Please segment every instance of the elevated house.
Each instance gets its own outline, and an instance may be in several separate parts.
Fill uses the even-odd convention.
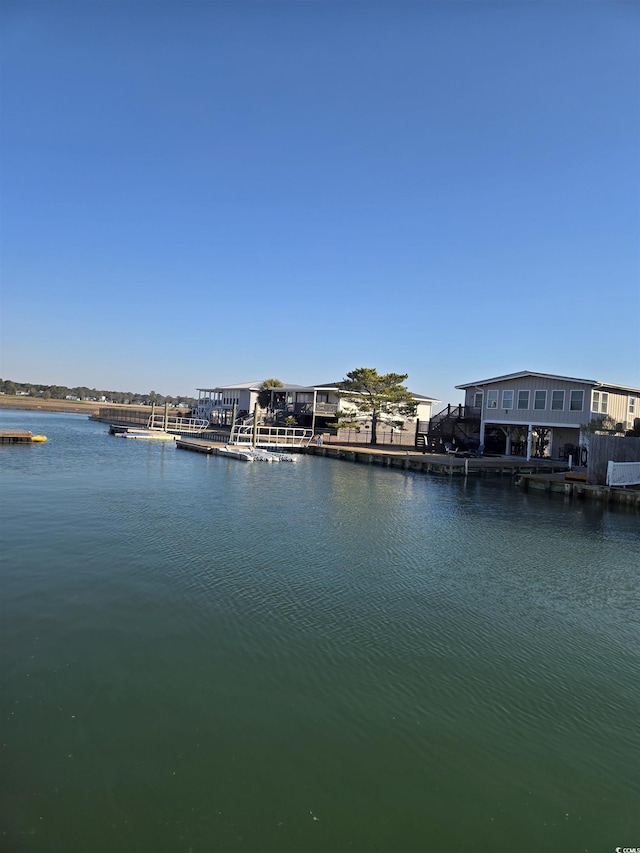
[[[288,384],[270,389],[268,405],[259,409],[259,418],[263,423],[282,424],[289,418],[294,418],[298,426],[310,428],[317,432],[325,431],[335,424],[338,412],[350,409],[349,394],[341,389],[338,381],[308,386]],[[198,400],[194,410],[195,417],[208,419],[212,425],[229,426],[235,414],[236,421],[252,418],[264,380],[258,381],[198,390]],[[406,419],[403,428],[407,430],[415,430],[416,420],[427,421],[431,418],[432,407],[438,400],[423,395],[413,394],[417,404],[417,417]],[[363,414],[356,419],[364,427],[371,423]]]
[[[526,371],[522,371],[455,386],[466,393],[462,406],[450,406],[431,419],[429,426],[430,443],[446,440],[464,447],[470,442],[480,443],[488,451],[509,455],[566,458],[571,454],[575,462],[581,461],[585,439],[580,427],[609,415],[620,433],[632,428],[639,415],[640,389],[601,381]]]
[[[219,386],[214,388],[199,388],[197,402],[193,409],[193,416],[207,420],[214,426],[230,426],[235,413],[236,418],[246,418],[252,413],[263,381],[259,381],[242,383],[234,385]]]

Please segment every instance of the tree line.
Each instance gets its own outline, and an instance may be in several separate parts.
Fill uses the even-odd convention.
[[[183,396],[165,396],[157,393],[153,390],[147,393],[141,393],[101,390],[84,386],[69,387],[65,386],[28,383],[0,379],[0,393],[7,395],[16,395],[38,397],[45,399],[74,399],[95,402],[120,403],[137,405],[166,404],[176,406],[182,404],[195,405],[195,398]]]

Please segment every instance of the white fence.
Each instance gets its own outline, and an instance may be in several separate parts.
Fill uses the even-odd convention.
[[[608,461],[606,483],[609,486],[628,486],[640,484],[640,462],[620,462]]]

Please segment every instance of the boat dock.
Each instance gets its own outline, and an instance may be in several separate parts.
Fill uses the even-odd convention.
[[[297,449],[298,453],[342,460],[360,464],[369,464],[439,476],[458,476],[507,477],[517,486],[528,489],[561,494],[570,499],[590,499],[608,503],[624,505],[640,509],[640,489],[587,485],[585,469],[569,470],[566,461],[534,458],[528,461],[523,457],[501,456],[467,457],[450,454],[427,454],[398,447],[362,445],[358,446],[331,444],[313,444]],[[184,438],[177,440],[176,447],[202,453],[224,455],[225,444],[205,440]]]
[[[283,445],[274,452],[273,449],[268,451],[262,448],[253,448],[248,444],[232,445],[197,439],[183,438],[185,439],[177,439],[176,444],[178,448],[207,454],[227,457],[249,462],[258,461],[271,462],[282,461],[293,462],[297,460],[292,453],[283,451],[290,451],[290,446]]]
[[[35,435],[28,431],[15,431],[0,431],[0,444],[26,444],[47,442],[46,436],[40,435]]]
[[[525,490],[539,490],[549,493],[558,493],[570,498],[579,497],[609,503],[614,503],[640,508],[640,487],[615,487],[587,484],[585,476],[568,474],[520,474],[515,481],[516,485],[521,487]]]
[[[403,448],[391,448],[387,446],[322,444],[324,445],[311,445],[303,451],[310,454],[342,459],[358,463],[375,464],[419,472],[441,475],[460,475],[479,474],[505,476],[514,476],[525,473],[554,473],[567,471],[567,464],[562,461],[543,459],[532,459],[528,461],[520,457],[493,457],[487,456],[477,457],[448,454],[427,454]]]

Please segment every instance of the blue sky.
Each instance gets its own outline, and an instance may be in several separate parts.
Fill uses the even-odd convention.
[[[326,2],[322,0],[198,2],[74,2],[1,0],[1,378],[55,384],[191,396],[197,388],[274,376],[300,384],[336,380],[360,365],[409,374],[408,387],[449,403],[462,399],[454,385],[523,369],[640,385],[640,4],[633,2]]]

